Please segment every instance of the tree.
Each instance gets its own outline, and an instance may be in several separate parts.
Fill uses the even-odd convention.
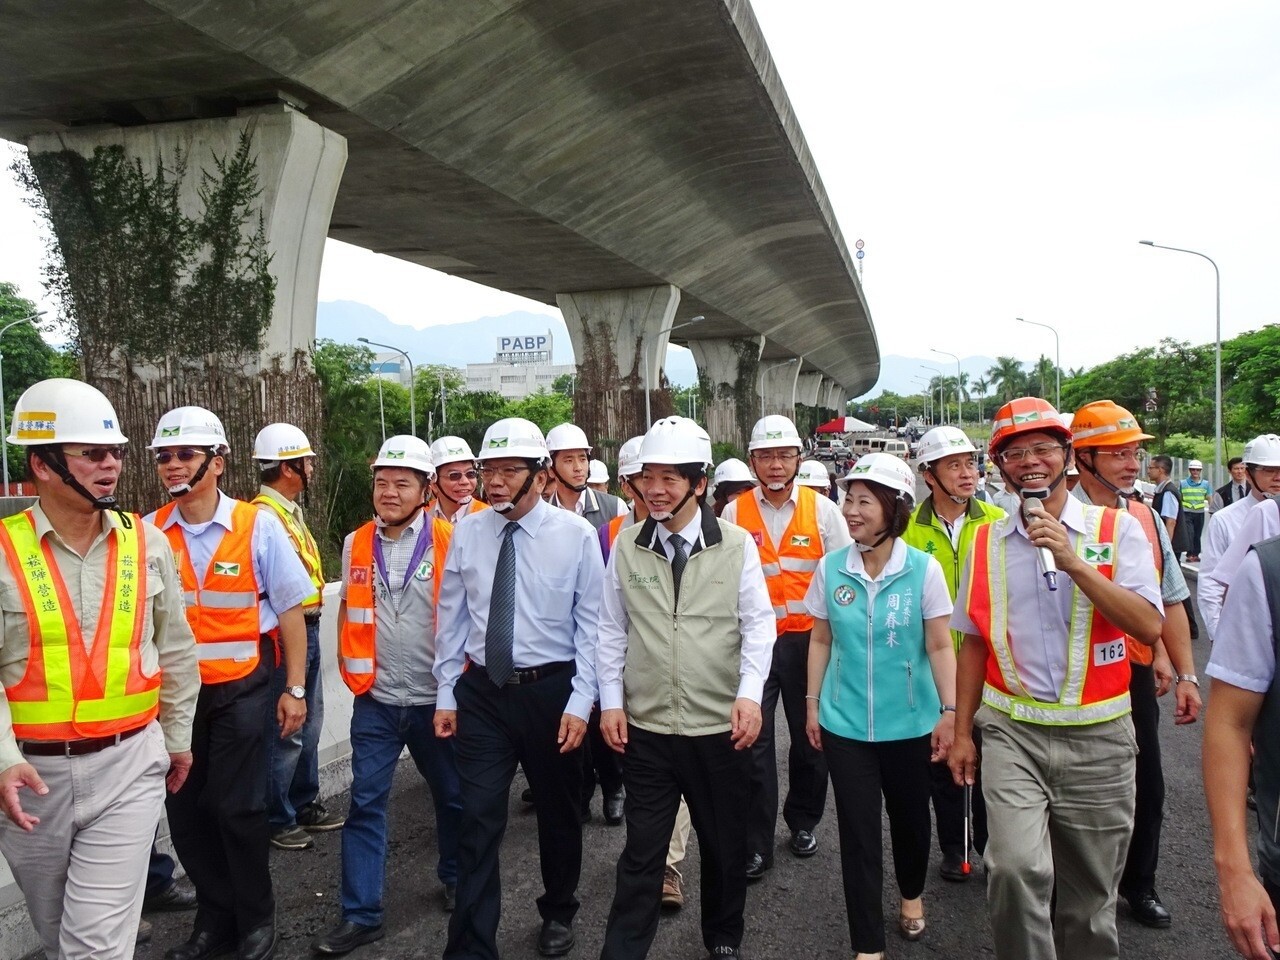
[[[3,359],[4,393],[0,399],[6,412],[6,427],[10,426],[7,415],[23,392],[34,383],[54,375],[66,375],[63,365],[58,362],[59,355],[46,343],[34,322],[26,323],[18,322],[39,312],[36,304],[20,295],[15,284],[0,281],[0,329],[13,324],[0,342],[0,355]],[[25,479],[24,458],[19,451],[11,447],[9,453],[9,468],[10,480]]]
[[[991,386],[989,382],[984,377],[979,377],[972,382],[972,386],[977,395],[978,409],[978,421],[984,421],[983,402],[986,398]]]
[[[996,364],[986,371],[992,386],[995,390],[999,399],[1003,402],[1007,402],[1023,394],[1025,387],[1025,375],[1022,363],[1013,357],[1002,356],[996,358]]]

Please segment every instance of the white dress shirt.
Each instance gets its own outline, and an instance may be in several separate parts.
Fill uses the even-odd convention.
[[[1009,644],[1017,672],[1030,696],[1042,702],[1057,702],[1066,676],[1069,647],[1068,633],[1075,591],[1069,577],[1060,575],[1057,592],[1049,591],[1040,570],[1037,549],[1028,538],[1020,510],[992,523],[992,537],[1006,537],[1006,563]],[[1163,616],[1163,607],[1149,544],[1139,523],[1125,512],[1117,517],[1117,546],[1114,559],[1112,582],[1145,598]],[[1073,496],[1067,497],[1059,519],[1066,527],[1071,545],[1078,551],[1081,537],[1086,534],[1083,504]],[[955,607],[949,627],[967,634],[981,635],[962,602]],[[967,596],[973,565],[968,563],[963,566],[956,595],[959,599]]]
[[[1257,553],[1249,549],[1235,572],[1232,584],[1223,604],[1206,673],[1210,676],[1247,691],[1263,694],[1269,692],[1275,672],[1275,654],[1273,636],[1273,624],[1262,578],[1262,567]]]
[[[1280,503],[1272,500],[1264,500],[1257,503],[1254,508],[1248,511],[1237,535],[1209,575],[1229,589],[1239,568],[1253,545],[1267,539],[1280,535]]]
[[[1235,501],[1216,512],[1210,517],[1203,535],[1197,584],[1197,605],[1211,642],[1215,637],[1215,632],[1227,586],[1213,576],[1214,570],[1238,536],[1248,515],[1261,500],[1251,495],[1244,499]]]
[[[540,500],[518,521],[510,521],[494,509],[463,516],[455,526],[440,592],[434,674],[438,682],[437,709],[457,710],[454,688],[468,659],[482,666],[485,662],[485,641],[493,579],[506,525],[515,522],[520,528],[511,539],[516,549],[515,615],[513,662],[516,669],[526,669],[549,663],[575,661],[577,670],[565,712],[586,720],[596,699],[595,657],[604,564],[595,530],[583,519]]]
[[[847,525],[839,507],[825,495],[817,494],[817,522],[824,554],[848,545],[852,542]],[[781,506],[776,508],[765,498],[763,487],[756,486],[752,491],[772,542],[775,546],[782,542],[783,536],[794,515],[801,488],[800,484],[793,484],[790,496]],[[727,522],[737,524],[737,498],[733,498],[721,512],[721,518]]]
[[[738,615],[742,640],[737,697],[761,703],[764,683],[770,671],[773,646],[776,640],[776,621],[754,541],[749,536],[743,538],[743,564],[739,582]],[[630,620],[616,568],[617,550],[611,553],[605,576],[605,586],[596,656],[602,709],[624,709],[623,678]],[[702,516],[700,510],[679,533],[692,556],[695,544],[700,549],[705,546],[702,536]],[[672,534],[663,524],[656,524],[657,535],[669,561],[673,555],[669,543]]]

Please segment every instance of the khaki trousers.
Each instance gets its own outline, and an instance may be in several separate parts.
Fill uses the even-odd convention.
[[[23,809],[41,821],[28,833],[0,816],[0,848],[25,898],[27,908],[48,960],[128,960],[133,957],[150,852],[163,805],[169,758],[159,724],[153,721],[143,733],[95,753],[74,757],[28,756],[49,790],[43,798],[24,788],[19,794]]]
[[[691,816],[686,801],[681,797],[674,828],[670,841],[665,865],[679,873],[678,866],[685,857],[689,837],[692,826]]]
[[[1136,743],[1130,717],[1088,726],[1048,726],[1019,722],[985,705],[976,716],[983,738],[983,791],[988,809],[989,840],[985,860],[989,872],[988,903],[997,960],[1114,960],[1120,956],[1115,913],[1117,892],[1132,829],[1134,812]],[[1050,900],[1056,887],[1056,912],[1050,921]]]

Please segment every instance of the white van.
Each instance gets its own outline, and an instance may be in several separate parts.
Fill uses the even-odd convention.
[[[900,439],[888,439],[883,442],[882,452],[896,456],[904,460],[908,460],[910,452],[908,443],[904,440]]]

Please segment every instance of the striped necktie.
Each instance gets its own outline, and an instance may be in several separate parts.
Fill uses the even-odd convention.
[[[508,521],[503,534],[504,538],[495,568],[486,633],[485,648],[486,669],[490,679],[496,686],[503,686],[514,672],[514,633],[516,554],[513,539],[518,523]]]

